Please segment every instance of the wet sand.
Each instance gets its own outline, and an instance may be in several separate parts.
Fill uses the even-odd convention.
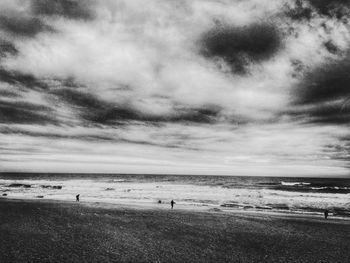
[[[149,208],[143,209],[100,204],[87,204],[69,202],[14,200],[0,199],[0,262],[350,262],[350,221],[332,218],[325,220],[318,216],[293,215],[265,213],[236,212],[232,213],[209,211],[193,211],[176,208],[174,210]]]

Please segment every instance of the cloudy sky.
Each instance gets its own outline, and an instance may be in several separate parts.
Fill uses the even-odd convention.
[[[16,0],[0,0],[0,171],[47,172],[156,173],[307,176],[350,176],[350,1],[342,0],[146,0]]]

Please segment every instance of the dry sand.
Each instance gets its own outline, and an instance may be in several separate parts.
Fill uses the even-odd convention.
[[[325,220],[319,217],[288,215],[268,213],[231,213],[206,211],[192,211],[177,209],[172,210],[158,209],[140,209],[98,204],[86,206],[80,203],[14,200],[0,199],[0,262],[350,262],[350,220],[333,219]]]

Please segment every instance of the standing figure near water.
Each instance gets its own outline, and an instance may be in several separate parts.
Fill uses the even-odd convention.
[[[76,195],[76,201],[79,202],[80,201],[79,196],[80,198],[80,194]]]
[[[171,209],[173,209],[175,203],[173,199],[170,203],[171,205]]]
[[[325,209],[324,214],[325,219],[327,219],[329,211],[328,213],[328,210],[326,210]]]

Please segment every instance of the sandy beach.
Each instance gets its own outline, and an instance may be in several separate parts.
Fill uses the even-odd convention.
[[[130,208],[108,205],[50,201],[8,200],[0,199],[0,262],[350,262],[350,221],[332,218],[325,220],[320,217],[267,213],[229,213],[217,211],[193,211],[176,208],[174,210],[149,208],[143,209],[135,207]]]

